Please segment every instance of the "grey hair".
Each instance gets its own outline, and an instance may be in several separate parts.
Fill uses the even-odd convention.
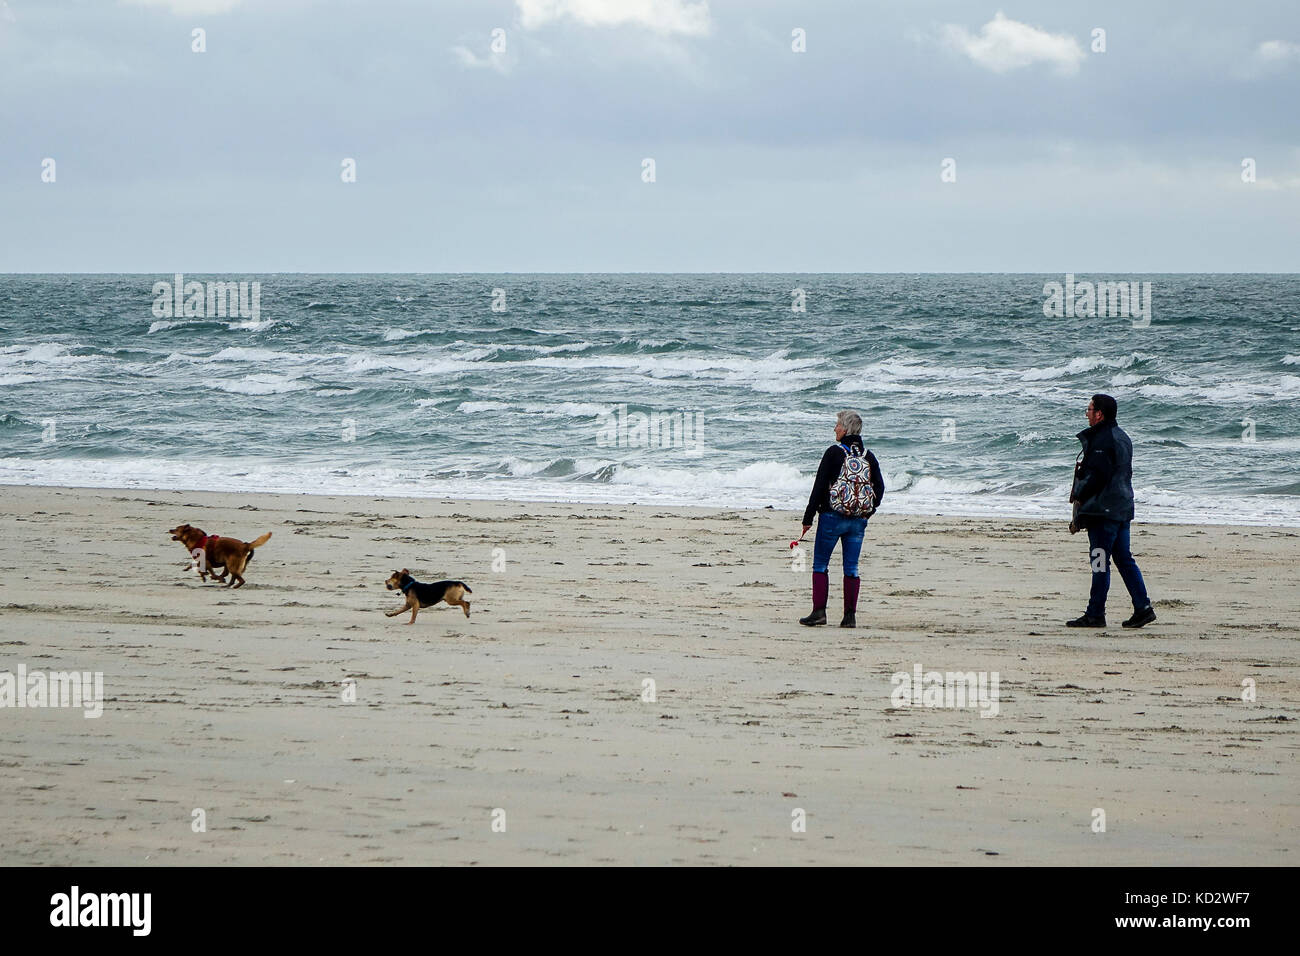
[[[862,420],[859,414],[851,410],[845,409],[838,412],[836,424],[844,428],[846,435],[861,435]]]

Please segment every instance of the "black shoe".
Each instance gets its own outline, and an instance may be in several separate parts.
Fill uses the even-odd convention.
[[[1144,609],[1135,611],[1132,617],[1122,622],[1122,626],[1126,628],[1139,628],[1156,620],[1156,615],[1151,605],[1147,605]]]
[[[855,612],[846,612],[841,621],[839,626],[842,628],[856,628]]]
[[[800,619],[799,623],[806,626],[826,625],[827,621],[825,607],[814,609],[811,614]]]
[[[1091,617],[1085,613],[1081,617],[1066,622],[1066,626],[1071,627],[1100,628],[1106,627],[1106,622],[1104,617]]]

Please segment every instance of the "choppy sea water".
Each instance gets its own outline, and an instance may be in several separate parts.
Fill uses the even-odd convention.
[[[261,291],[256,315],[167,316],[154,287],[175,277],[164,275],[0,276],[0,484],[24,484],[801,508],[840,407],[858,409],[887,481],[886,509],[895,512],[1062,518],[1084,410],[1093,391],[1117,396],[1121,423],[1134,439],[1139,520],[1300,526],[1300,275],[1076,276],[1077,281],[1137,279],[1153,283],[1150,324],[1124,317],[1045,317],[1044,284],[1062,275],[191,275],[185,281],[258,281]],[[654,442],[637,416],[668,422]],[[796,289],[804,290],[806,312],[792,312]]]

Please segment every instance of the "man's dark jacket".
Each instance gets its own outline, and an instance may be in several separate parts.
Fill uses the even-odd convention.
[[[1132,443],[1130,437],[1112,420],[1101,422],[1082,431],[1077,435],[1083,446],[1070,500],[1079,503],[1078,518],[1080,524],[1086,526],[1089,518],[1125,522],[1134,519],[1134,498],[1132,486]]]
[[[830,510],[830,487],[839,476],[846,457],[844,450],[838,443],[830,446],[823,455],[802,523],[806,526],[811,526],[815,514]],[[869,463],[877,509],[882,502],[885,489],[878,461],[870,450],[865,450],[860,435],[846,435],[842,443],[857,449]]]

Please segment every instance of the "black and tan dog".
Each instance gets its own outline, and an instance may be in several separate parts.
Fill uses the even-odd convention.
[[[473,593],[471,588],[463,582],[447,580],[431,583],[421,583],[412,578],[407,568],[394,572],[386,582],[386,586],[389,590],[400,589],[406,599],[404,605],[395,610],[385,611],[386,616],[395,616],[409,609],[411,613],[411,617],[407,624],[413,624],[420,608],[431,606],[443,601],[451,606],[458,606],[462,608],[466,617],[470,616],[470,603],[464,599],[464,595]]]
[[[171,530],[172,540],[180,541],[193,558],[192,567],[196,567],[202,580],[206,581],[208,573],[216,580],[225,581],[226,571],[230,572],[231,580],[224,586],[237,588],[246,583],[242,575],[255,549],[265,544],[271,538],[271,532],[266,533],[249,543],[236,538],[205,534],[203,530],[184,523]],[[219,575],[215,568],[225,568]],[[201,557],[195,555],[196,550],[201,552]]]

